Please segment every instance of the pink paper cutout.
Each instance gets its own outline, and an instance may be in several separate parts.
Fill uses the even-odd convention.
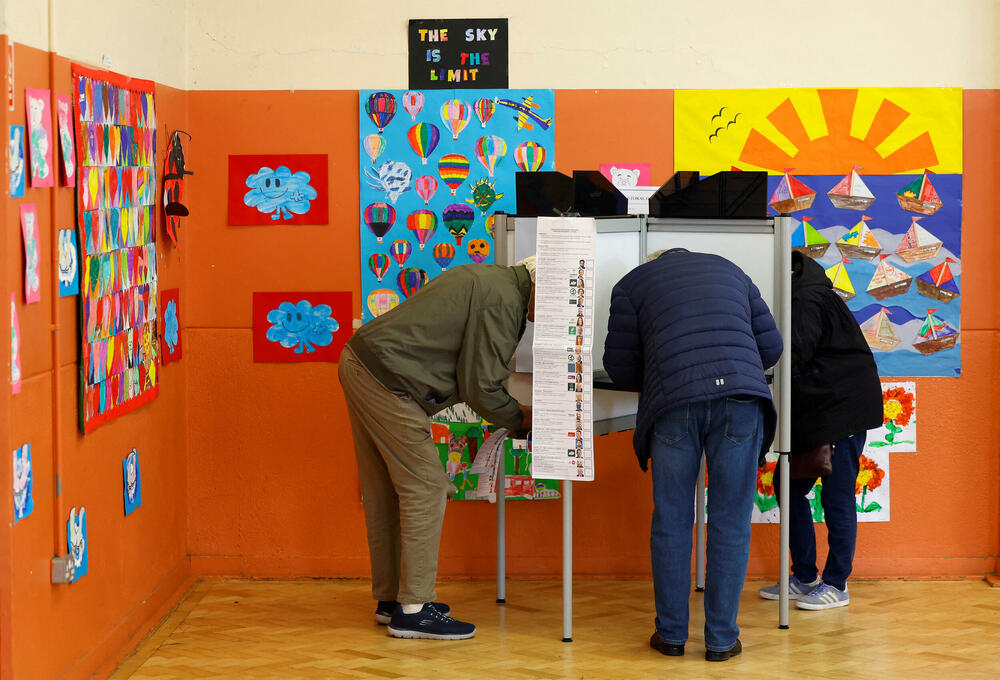
[[[29,303],[40,301],[40,263],[37,210],[34,204],[21,204],[20,209],[20,216],[24,245],[25,267],[24,281],[25,301]]]
[[[51,90],[25,88],[25,93],[28,136],[27,140],[30,151],[30,187],[54,187],[53,147],[51,109]]]

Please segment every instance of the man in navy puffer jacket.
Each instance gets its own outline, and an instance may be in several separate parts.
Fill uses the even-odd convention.
[[[773,318],[754,283],[738,266],[720,256],[675,249],[656,254],[623,278],[613,289],[603,364],[615,384],[640,391],[634,447],[643,471],[652,460],[654,503],[651,544],[657,626],[649,645],[667,655],[683,655],[688,626],[694,493],[702,452],[706,454],[710,489],[705,606],[706,660],[723,661],[741,652],[737,614],[749,556],[750,520],[758,461],[768,449],[774,436],[776,417],[764,371],[776,363],[784,347]]]

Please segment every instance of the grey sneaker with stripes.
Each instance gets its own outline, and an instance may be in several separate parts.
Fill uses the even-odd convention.
[[[819,610],[847,606],[850,600],[847,588],[840,590],[835,587],[825,583],[821,583],[807,594],[799,597],[796,604],[798,608],[809,610]]]
[[[811,583],[804,583],[798,580],[794,575],[790,575],[789,580],[789,600],[797,600],[802,596],[807,594],[822,582],[821,578],[817,577],[815,581]],[[778,600],[779,596],[780,584],[761,588],[758,592],[761,598],[772,600]]]

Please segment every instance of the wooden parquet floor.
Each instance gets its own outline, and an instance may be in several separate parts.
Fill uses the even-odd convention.
[[[207,581],[198,583],[169,617],[115,670],[112,679],[214,678],[341,679],[553,679],[684,678],[906,680],[1000,679],[1000,590],[979,582],[852,582],[850,607],[818,612],[791,609],[790,631],[777,629],[777,603],[758,598],[759,582],[748,582],[741,604],[740,621],[744,654],[721,664],[704,662],[702,595],[692,595],[691,633],[685,657],[665,657],[647,646],[653,627],[652,585],[647,581],[580,581],[575,584],[573,643],[561,643],[561,587],[558,581],[512,581],[508,588],[508,605],[496,605],[492,582],[449,582],[438,585],[438,598],[453,604],[455,615],[479,626],[473,640],[451,642],[392,639],[372,619],[374,607],[366,581]]]

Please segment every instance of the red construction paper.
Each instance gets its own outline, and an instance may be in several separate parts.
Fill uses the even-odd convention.
[[[229,155],[228,200],[228,224],[233,225],[325,225],[329,223],[328,204],[328,156],[324,154],[278,154],[274,155]],[[316,198],[295,199],[302,194],[299,184],[292,184],[291,194],[272,184],[262,188],[271,202],[264,201],[257,208],[246,203],[247,197],[254,189],[246,183],[249,178],[256,175],[266,168],[278,172],[282,167],[287,168],[293,176],[303,171],[309,175],[308,186],[315,190]],[[283,213],[273,206],[273,201],[284,201],[286,209]],[[308,200],[307,208],[303,213],[303,200]]]
[[[253,297],[253,361],[258,362],[338,362],[344,346],[352,334],[353,320],[352,294],[348,292],[254,292]],[[330,314],[326,315],[314,309],[322,304],[330,307]],[[338,327],[328,334],[322,328],[330,329],[331,317]],[[288,303],[285,308],[281,308],[282,303]],[[282,340],[291,347],[280,344]],[[270,321],[267,316],[274,312]]]
[[[182,356],[180,311],[179,298],[179,289],[160,290],[159,299],[160,346],[161,363],[165,365],[180,360]],[[176,321],[176,340],[171,351],[171,344],[168,340],[167,330],[171,322],[167,316],[171,314],[175,315]]]

